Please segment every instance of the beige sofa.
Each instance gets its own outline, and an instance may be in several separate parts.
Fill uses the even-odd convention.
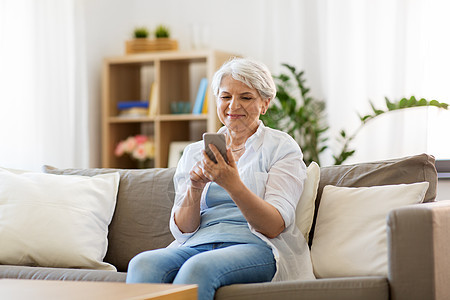
[[[329,185],[355,187],[387,185],[428,181],[430,185],[426,193],[424,202],[430,203],[405,206],[391,211],[387,218],[388,258],[388,274],[384,276],[368,276],[325,278],[309,281],[297,281],[250,284],[238,284],[219,288],[215,299],[399,299],[448,299],[450,295],[450,257],[450,201],[433,202],[436,195],[437,176],[432,155],[421,155],[391,160],[351,165],[323,167],[320,170],[320,182],[316,203],[316,216],[324,186]],[[167,246],[173,239],[169,231],[168,222],[174,194],[172,179],[175,169],[120,170],[120,183],[115,212],[109,228],[108,241],[108,250],[104,261],[113,264],[119,272],[81,269],[67,269],[4,265],[0,265],[0,278],[12,278],[58,280],[125,281],[127,264],[134,255],[143,251]],[[44,171],[48,173],[64,174],[92,175],[114,171],[110,169],[58,169],[46,166]],[[310,234],[310,244],[314,242],[314,229]]]

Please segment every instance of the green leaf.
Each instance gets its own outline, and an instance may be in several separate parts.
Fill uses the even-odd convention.
[[[424,106],[428,105],[428,101],[426,99],[422,98],[417,102],[417,106]]]
[[[403,108],[407,107],[408,103],[408,99],[404,98],[402,98],[399,103],[399,108]]]
[[[360,117],[360,120],[364,123],[370,119],[371,117],[372,119],[372,115],[366,115],[362,117]]]
[[[325,110],[325,103],[318,100],[313,97],[309,96],[310,88],[305,85],[304,70],[297,71],[295,67],[285,63],[281,65],[288,71],[273,77],[278,91],[276,96],[277,106],[270,106],[266,115],[271,117],[276,114],[272,119],[273,128],[277,128],[286,132],[293,137],[303,150],[305,162],[314,160],[318,162],[318,154],[323,149],[327,147],[325,143],[327,139],[325,134],[328,129],[326,125]]]
[[[440,103],[436,100],[431,100],[429,103],[430,106],[435,106],[439,107],[440,105]]]
[[[384,113],[384,111],[382,110],[380,110],[376,108],[375,107],[372,101],[369,100],[370,105],[375,114],[378,115]]]
[[[385,98],[386,106],[390,112],[390,110],[392,110],[396,109],[396,105],[390,101],[386,96]]]
[[[407,100],[407,105],[408,107],[412,107],[416,105],[417,101],[415,97],[413,96],[412,95],[408,101]]]

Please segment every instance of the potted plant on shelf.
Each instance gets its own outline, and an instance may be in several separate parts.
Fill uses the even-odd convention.
[[[179,49],[178,48],[178,43],[176,40],[170,39],[170,29],[166,26],[161,24],[156,27],[155,31],[155,35],[156,39],[154,41],[154,51],[175,50]]]
[[[134,37],[137,39],[143,39],[148,38],[149,33],[147,28],[145,27],[136,27],[134,31]]]
[[[153,39],[147,38],[149,37],[149,33],[146,27],[139,27],[135,28],[134,33],[134,37],[132,40],[126,41],[126,54],[132,54],[146,52],[162,51],[173,50],[178,50],[178,43],[176,40],[170,39],[170,31],[168,27],[164,25],[157,25],[155,32],[155,38]]]
[[[138,53],[147,51],[150,40],[148,38],[149,33],[147,28],[145,27],[136,27],[133,32],[133,37],[135,37],[131,40],[126,41],[126,53],[129,54]]]
[[[169,38],[170,36],[170,32],[169,28],[163,25],[158,25],[155,31],[155,34],[156,38],[160,39],[161,38]]]

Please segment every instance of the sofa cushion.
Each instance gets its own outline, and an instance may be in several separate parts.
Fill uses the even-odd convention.
[[[325,299],[342,300],[384,300],[389,299],[389,284],[386,277],[372,277],[364,277],[342,278],[311,280],[305,281],[301,280],[274,282],[243,284],[236,284],[220,287],[215,294],[215,300],[252,300],[256,299],[261,300],[286,299],[305,300],[321,300]]]
[[[312,226],[314,215],[315,207],[315,203],[320,177],[320,168],[316,162],[311,162],[307,169],[307,176],[303,187],[303,191],[297,206],[296,211],[296,224],[299,229],[302,233],[307,241]]]
[[[126,272],[114,272],[102,270],[96,270],[65,268],[52,268],[38,267],[22,266],[0,265],[0,279],[22,279],[45,280],[60,280],[83,281],[96,281],[119,282],[125,282],[126,278]]]
[[[140,252],[164,247],[171,243],[174,239],[169,230],[169,220],[174,198],[173,176],[176,168],[165,169],[161,168],[136,170],[114,169],[59,169],[48,166],[43,166],[44,172],[55,174],[71,174],[91,176],[104,173],[119,172],[120,180],[116,209],[110,225],[108,239],[109,243],[105,261],[111,263],[120,271],[126,271],[130,259]]]
[[[319,209],[316,228],[311,250],[311,256],[316,277],[321,278],[363,276],[387,276],[388,268],[386,223],[387,214],[392,210],[407,205],[421,203],[429,185],[428,181],[421,183],[364,187],[345,187],[325,186],[322,197],[322,202]]]
[[[328,185],[347,187],[363,187],[398,184],[405,184],[425,181],[429,182],[429,187],[425,195],[424,202],[434,201],[436,197],[437,179],[437,172],[435,168],[435,160],[433,156],[426,154],[417,155],[394,159],[346,165],[342,165],[321,167],[319,187],[317,193],[315,215],[313,224],[309,239],[310,245],[312,241],[318,208],[320,204],[323,188]]]
[[[107,247],[108,226],[111,221],[115,206],[119,182],[119,176],[117,172],[93,177],[77,176],[57,176],[49,174],[30,172],[13,172],[0,168],[0,264],[35,266],[115,270],[114,266],[103,262]]]

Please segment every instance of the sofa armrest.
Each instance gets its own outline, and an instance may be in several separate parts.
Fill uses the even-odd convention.
[[[432,299],[446,299],[450,293],[450,252],[450,200],[408,206],[394,210],[388,215],[387,226],[389,271],[388,276],[390,287],[391,299],[395,300]]]

